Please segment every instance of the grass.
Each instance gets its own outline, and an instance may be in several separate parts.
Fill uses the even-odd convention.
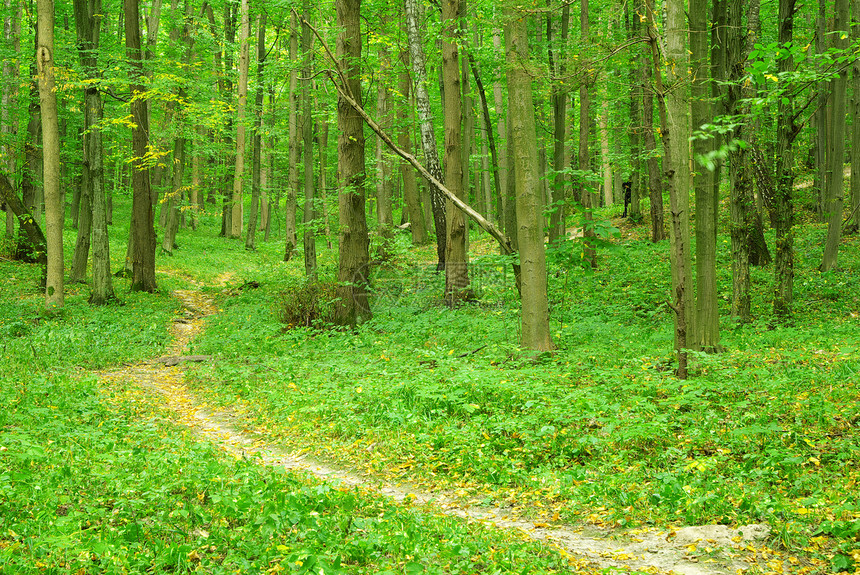
[[[237,294],[245,276],[263,270],[276,277],[282,269],[273,254],[247,254],[233,242],[182,232],[176,257],[159,259],[159,294],[129,293],[127,280],[115,280],[119,302],[101,309],[88,306],[86,286],[68,286],[65,309],[60,315],[43,316],[37,268],[0,259],[0,572],[5,573],[345,573],[546,573],[579,569],[577,564],[550,548],[504,532],[399,505],[364,490],[327,485],[305,475],[290,474],[249,461],[232,459],[173,422],[173,415],[158,409],[134,383],[102,385],[93,371],[161,355],[168,340],[167,329],[179,306],[169,292],[189,282],[227,281],[227,287],[209,287]],[[112,228],[114,269],[118,269],[124,229]],[[67,230],[66,247],[73,245],[74,234]]]
[[[240,242],[217,239],[218,215],[208,214],[198,232],[181,231],[174,257],[159,256],[158,295],[130,294],[126,280],[116,280],[120,304],[101,309],[86,305],[86,286],[71,286],[61,316],[44,317],[34,268],[0,260],[0,446],[0,569],[12,572],[278,572],[412,573],[537,572],[573,569],[561,555],[512,536],[390,504],[370,494],[322,486],[313,480],[223,458],[214,448],[182,433],[134,389],[101,388],[87,371],[161,355],[177,303],[168,293],[192,281],[219,294],[219,309],[191,352],[214,355],[213,363],[192,367],[190,383],[211,401],[240,409],[268,440],[383,476],[456,490],[468,501],[506,505],[539,523],[561,521],[620,526],[766,522],[775,529],[771,545],[808,570],[852,570],[860,557],[857,477],[860,466],[860,319],[860,263],[857,237],[844,239],[840,252],[841,272],[817,273],[824,229],[811,223],[797,228],[796,315],[791,325],[777,324],[770,315],[771,269],[753,270],[755,322],[736,326],[727,318],[731,276],[727,240],[720,236],[718,258],[724,354],[693,354],[691,380],[679,382],[672,373],[667,246],[647,243],[642,228],[628,228],[601,256],[600,269],[588,274],[574,265],[576,253],[553,253],[550,275],[551,326],[557,351],[534,358],[520,353],[517,299],[504,264],[489,243],[473,235],[473,269],[480,303],[452,310],[440,306],[441,280],[431,270],[432,248],[410,249],[401,235],[388,262],[375,269],[375,317],[352,331],[288,326],[277,321],[290,298],[304,284],[302,261],[283,264],[280,241],[259,242],[256,253],[246,252]],[[333,280],[337,256],[319,245],[321,279]],[[110,230],[116,270],[128,230],[117,224]]]

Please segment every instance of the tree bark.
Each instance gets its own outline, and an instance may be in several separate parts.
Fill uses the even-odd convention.
[[[2,129],[7,140],[3,150],[6,161],[5,168],[9,174],[14,174],[17,170],[17,153],[14,149],[13,139],[18,130],[18,123],[17,114],[11,112],[17,109],[17,92],[19,84],[19,76],[18,71],[20,60],[20,22],[21,8],[18,0],[5,0],[6,15],[4,19],[4,39],[14,52],[14,57],[4,59],[3,64]],[[6,205],[5,233],[8,240],[14,237],[16,215],[10,206]]]
[[[719,314],[716,276],[716,253],[718,196],[714,185],[716,168],[702,165],[697,159],[694,173],[696,253],[696,305],[695,338],[692,343],[698,349],[708,352],[714,352],[720,350]],[[700,130],[703,125],[712,123],[715,112],[711,99],[712,72],[709,59],[707,26],[708,0],[690,0],[689,13],[690,30],[689,35],[690,56],[692,67],[691,103],[692,125],[695,130]],[[713,151],[715,144],[714,137],[698,137],[693,140],[694,157],[701,158]]]
[[[131,113],[134,124],[132,131],[132,188],[133,192],[131,246],[132,282],[131,287],[132,291],[154,292],[157,288],[155,277],[155,254],[156,240],[154,228],[154,215],[151,197],[149,168],[144,160],[148,150],[148,140],[149,126],[143,81],[144,74],[139,23],[140,22],[138,0],[124,0],[126,48],[127,56],[130,63]]]
[[[365,157],[365,143],[362,118],[342,93],[338,99],[338,125],[340,132],[338,137],[339,225],[338,300],[335,305],[336,322],[343,325],[352,325],[371,316],[367,288],[369,253],[369,241],[365,216],[365,192],[366,180]],[[340,67],[345,76],[344,89],[353,101],[361,106],[361,59],[360,0],[336,0],[337,24],[340,30],[337,42],[337,55]]]
[[[237,104],[236,108],[237,128],[235,166],[232,195],[230,238],[237,239],[241,237],[243,218],[243,194],[245,171],[246,128],[245,119],[247,104],[248,81],[250,58],[250,48],[249,43],[250,29],[249,0],[241,0],[240,9],[239,54],[239,74],[237,90]]]
[[[445,183],[449,190],[460,199],[465,200],[465,192],[463,188],[462,126],[463,113],[461,94],[460,69],[457,41],[460,12],[460,0],[442,0],[442,68],[444,87]],[[461,301],[473,298],[468,271],[468,255],[466,251],[467,227],[463,213],[448,201],[446,211],[447,232],[445,264],[446,277],[445,298],[449,305],[456,305]]]
[[[43,182],[44,188],[47,249],[47,259],[45,301],[45,310],[52,311],[60,309],[64,306],[64,277],[63,232],[64,208],[61,201],[60,178],[60,148],[55,77],[54,76],[54,7],[53,0],[37,0],[38,42],[36,56],[40,101],[43,142]]]
[[[845,233],[852,234],[860,232],[860,122],[856,120],[860,117],[860,58],[854,60],[852,68],[852,100],[851,104],[852,116],[855,120],[852,125],[851,140],[851,166],[850,189],[850,202],[849,206],[852,216]],[[852,0],[852,18],[851,35],[852,41],[856,44],[860,43],[860,0]]]
[[[413,245],[422,245],[428,242],[426,225],[420,201],[415,171],[409,163],[404,160],[401,164],[401,175],[403,183],[403,195],[407,210]],[[408,49],[404,47],[401,51],[400,56],[403,69],[400,74],[398,86],[402,102],[398,109],[398,124],[400,128],[398,132],[398,144],[400,148],[410,153],[412,148],[410,135],[411,125],[408,107],[411,90],[408,70],[409,66],[409,54]]]
[[[847,66],[841,69],[837,77],[831,80],[831,101],[828,110],[830,117],[829,123],[831,127],[828,140],[827,171],[824,215],[828,224],[828,229],[820,271],[825,272],[838,268],[838,249],[841,238],[844,199],[843,182],[844,148],[846,124],[846,107],[848,76]],[[849,21],[849,0],[835,0],[834,36],[833,43],[835,48],[844,50],[848,47]],[[855,149],[854,154],[858,153]]]
[[[311,93],[312,53],[313,45],[309,21],[311,9],[309,0],[303,0],[304,22],[302,28],[302,49],[303,69],[302,90],[303,114],[302,127],[304,170],[304,197],[303,216],[304,228],[303,241],[305,270],[307,278],[315,278],[317,270],[316,235],[314,224],[315,215],[314,202],[313,137],[313,126]]]
[[[291,18],[291,30],[289,50],[290,58],[293,68],[290,74],[289,86],[288,127],[289,146],[288,150],[289,156],[288,189],[285,209],[286,215],[286,223],[285,227],[286,241],[284,257],[284,261],[289,261],[297,245],[296,215],[299,184],[298,170],[299,152],[298,119],[297,121],[299,96],[297,67],[298,63],[298,40],[299,32],[296,17],[294,13]]]
[[[670,124],[669,114],[686,114],[685,108],[675,108],[682,99],[676,96],[669,105],[669,98],[662,82],[662,61],[658,45],[654,9],[654,0],[646,0],[646,15],[649,40],[652,54],[654,90],[658,98],[658,106],[664,154],[664,164],[665,176],[670,198],[671,227],[670,232],[670,254],[672,262],[673,292],[673,300],[670,304],[675,314],[675,344],[678,360],[677,376],[681,379],[687,379],[687,338],[689,330],[688,315],[691,308],[687,303],[686,293],[690,285],[684,272],[682,263],[689,258],[688,252],[689,248],[688,243],[684,241],[681,199],[677,187],[688,183],[688,179],[679,183],[677,173],[683,171],[676,156],[679,146],[675,140],[687,140],[678,134],[678,120]],[[670,12],[675,12],[668,22],[676,27],[680,23],[678,11],[683,7],[676,4],[672,6]],[[687,55],[678,53],[678,38],[673,38],[674,56],[684,59]],[[674,66],[679,62],[670,60],[667,65]],[[682,153],[683,163],[687,165],[686,155]],[[678,34],[679,30],[675,28],[671,33]],[[683,39],[679,45],[683,52]]]
[[[579,169],[583,174],[591,172],[591,160],[589,146],[591,127],[591,84],[594,78],[586,77],[579,88],[580,106],[579,147]],[[591,189],[592,184],[586,181],[585,176],[580,176],[579,192],[583,213],[583,243],[582,260],[585,265],[592,268],[596,266],[596,250],[594,244],[595,235],[592,224],[593,220],[593,213],[594,195]],[[589,0],[580,0],[580,16],[581,38],[584,43],[589,42]]]
[[[569,33],[570,5],[566,2],[562,9],[557,52],[554,48],[552,18],[547,14],[547,42],[550,71],[554,76],[551,87],[551,101],[553,113],[553,175],[551,193],[551,206],[549,232],[549,243],[554,243],[565,235],[563,227],[566,196],[566,177],[563,171],[567,166],[566,139],[568,90],[565,82],[560,80],[566,74],[567,42]]]
[[[548,306],[542,206],[542,183],[538,177],[538,156],[535,144],[536,140],[535,115],[531,83],[532,79],[526,67],[528,58],[526,18],[513,15],[505,31],[507,50],[507,77],[510,107],[510,123],[513,136],[509,153],[513,156],[516,167],[516,194],[517,230],[520,265],[522,311],[521,315],[522,335],[522,347],[538,351],[547,351],[552,348],[548,320]]]
[[[0,202],[4,203],[11,212],[16,216],[21,230],[27,235],[29,244],[33,246],[32,251],[28,252],[29,256],[26,262],[31,263],[37,263],[43,266],[47,266],[47,244],[45,236],[38,223],[33,217],[30,211],[16,195],[11,182],[6,175],[0,174]]]
[[[262,134],[264,126],[263,117],[263,108],[265,88],[265,80],[264,76],[266,55],[265,34],[267,22],[267,14],[265,10],[261,10],[257,18],[257,76],[258,80],[256,89],[254,106],[255,124],[256,128],[252,137],[253,146],[252,159],[252,197],[246,236],[245,248],[249,250],[256,250],[256,233],[258,226],[258,216],[261,204],[265,207],[265,196],[262,192],[262,178],[263,174],[262,161]]]
[[[776,248],[774,272],[775,276],[775,290],[773,303],[775,315],[783,319],[791,318],[793,305],[794,251],[793,224],[794,214],[792,194],[794,185],[794,165],[793,145],[798,129],[794,122],[794,106],[791,98],[785,97],[779,99],[777,115],[777,147],[776,164],[777,182],[774,201],[774,224],[776,235]],[[796,0],[779,0],[778,37],[779,45],[784,46],[793,42],[793,28]],[[778,60],[778,73],[787,76],[794,70],[793,58],[784,52]],[[791,94],[792,83],[788,82],[783,88],[785,94]]]
[[[422,146],[428,170],[437,181],[443,181],[442,169],[439,163],[439,156],[437,150],[433,125],[433,118],[427,85],[426,60],[418,25],[418,11],[417,0],[405,0],[405,7],[407,36],[413,73],[414,91],[418,111]],[[433,220],[437,243],[438,271],[445,269],[447,231],[446,210],[444,197],[432,183],[428,182],[429,186]]]

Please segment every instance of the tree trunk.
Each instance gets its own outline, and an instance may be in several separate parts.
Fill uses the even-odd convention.
[[[686,43],[687,22],[683,0],[669,0],[666,5],[666,58],[668,62],[666,68],[667,81],[664,85],[674,88],[665,93],[668,143],[664,137],[664,148],[667,143],[671,145],[672,161],[663,163],[667,174],[667,182],[670,195],[672,223],[670,233],[674,292],[683,294],[683,312],[675,316],[683,316],[684,341],[675,341],[679,350],[687,345],[687,336],[695,334],[694,310],[695,306],[692,277],[692,266],[690,246],[690,212],[689,205],[690,165],[689,143],[690,131],[690,105],[684,86],[690,81],[689,58]]]
[[[257,18],[257,62],[258,66],[257,75],[258,79],[254,104],[255,124],[257,128],[254,132],[252,138],[253,145],[252,160],[252,198],[246,237],[245,249],[256,250],[256,233],[258,226],[258,215],[261,203],[265,206],[265,196],[261,194],[262,182],[262,134],[264,126],[263,119],[263,105],[265,86],[265,80],[264,76],[266,51],[265,34],[267,19],[267,13],[262,9]]]
[[[615,203],[613,186],[614,180],[612,163],[610,157],[609,126],[609,103],[605,96],[601,106],[601,113],[598,120],[600,133],[601,155],[601,170],[603,178],[603,202],[606,207],[611,206]]]
[[[439,181],[443,181],[442,171],[437,150],[433,125],[433,118],[427,85],[426,61],[418,25],[418,9],[417,0],[405,0],[405,5],[407,36],[414,79],[414,91],[419,117],[422,146],[428,171]],[[445,269],[447,230],[445,198],[429,181],[432,212],[437,241],[437,270]]]
[[[851,220],[845,233],[852,234],[860,232],[860,121],[856,120],[860,117],[860,59],[854,59],[852,73],[852,90],[851,115],[854,119],[851,135],[851,165],[850,188],[850,200]],[[860,41],[860,0],[852,0],[852,16],[851,37],[856,46]]]
[[[498,119],[497,125],[499,142],[498,151],[498,168],[500,185],[498,189],[499,204],[498,209],[500,226],[515,243],[516,241],[515,228],[510,230],[506,227],[509,222],[507,204],[508,196],[508,183],[512,181],[513,173],[510,178],[508,173],[510,164],[508,160],[509,132],[506,125],[506,114],[505,99],[503,94],[501,82],[496,80],[493,86],[494,103]],[[502,53],[502,43],[499,29],[495,29],[493,35],[493,43],[496,53]],[[509,212],[515,214],[515,209]],[[502,77],[499,73],[497,77]]]
[[[592,224],[593,214],[594,195],[591,189],[592,184],[581,175],[579,188],[583,214],[583,243],[582,260],[585,265],[592,268],[596,266],[596,250],[594,244],[595,235]],[[591,172],[591,160],[589,146],[591,123],[590,109],[591,83],[594,78],[588,77],[583,80],[579,90],[580,102],[579,158],[579,168],[582,174]],[[581,39],[585,43],[589,42],[589,5],[588,0],[582,0],[580,4]]]
[[[289,139],[288,148],[289,157],[288,188],[285,210],[286,214],[286,223],[285,227],[286,239],[284,261],[289,261],[297,245],[296,217],[299,182],[298,172],[299,150],[298,123],[297,119],[299,94],[298,89],[298,24],[294,13],[291,19],[291,30],[289,51],[292,68],[289,81],[288,134]]]
[[[720,350],[719,317],[716,275],[716,245],[718,197],[715,186],[715,166],[701,166],[697,160],[694,173],[696,240],[696,315],[694,339],[691,343],[698,349],[708,352],[714,352]],[[689,44],[692,67],[691,97],[692,128],[699,131],[703,125],[712,123],[715,112],[711,99],[711,75],[707,28],[708,0],[690,0],[689,13]],[[714,138],[694,138],[693,143],[694,157],[704,157],[714,149]]]
[[[237,128],[235,166],[232,195],[232,212],[230,232],[230,238],[236,239],[241,237],[243,218],[243,192],[246,139],[245,115],[246,115],[250,51],[249,40],[250,32],[249,0],[241,0],[240,9],[239,54],[239,74],[237,90],[237,104],[236,108]]]
[[[628,79],[630,86],[630,97],[629,106],[630,122],[628,132],[629,136],[631,171],[628,180],[631,184],[630,193],[630,205],[628,215],[631,221],[638,223],[642,220],[641,210],[642,186],[643,180],[641,172],[641,151],[643,131],[640,116],[640,107],[642,103],[641,93],[643,89],[643,68],[641,55],[635,51],[632,55],[633,63],[628,74]],[[634,14],[633,18],[630,17],[630,4],[625,3],[624,10],[624,16],[629,41],[636,41],[640,36],[640,19],[638,14]]]
[[[462,108],[459,58],[457,41],[460,12],[460,0],[442,0],[442,69],[444,85],[445,167],[445,183],[449,190],[459,198],[465,200],[463,186],[462,127],[463,112]],[[468,255],[466,251],[467,226],[462,212],[451,203],[447,202],[446,215],[447,231],[445,265],[446,277],[445,298],[449,305],[457,305],[460,301],[472,298],[468,270]]]
[[[843,207],[844,203],[843,178],[846,106],[848,77],[848,68],[843,66],[837,77],[831,81],[831,101],[828,110],[830,117],[829,123],[832,129],[829,134],[827,161],[827,171],[824,215],[828,224],[828,231],[820,271],[824,272],[837,268],[838,247],[841,239]],[[845,50],[848,45],[849,22],[848,15],[849,11],[848,0],[835,0],[834,38],[833,43],[836,49]]]
[[[92,221],[92,177],[89,169],[92,159],[89,155],[89,147],[88,142],[90,135],[86,134],[82,140],[82,172],[77,194],[79,203],[77,218],[77,231],[75,247],[72,259],[72,265],[69,276],[69,283],[85,283],[87,266],[89,257]],[[90,125],[92,112],[89,108],[90,102],[85,94],[84,113],[85,118],[84,125]]]
[[[797,134],[797,128],[794,122],[794,107],[791,97],[779,98],[777,122],[777,182],[774,201],[774,224],[776,235],[774,313],[779,317],[785,319],[792,315],[793,291],[794,240],[792,231],[794,215],[792,194],[794,183],[794,165],[793,144]],[[796,0],[779,0],[778,37],[779,44],[784,46],[793,42],[793,27]],[[784,57],[778,60],[778,73],[787,76],[794,71],[793,58]],[[785,94],[791,94],[792,83],[788,82],[783,88]]]
[[[652,66],[646,63],[642,67],[642,76],[643,80],[642,91],[643,115],[643,142],[647,160],[648,182],[650,201],[651,241],[655,244],[667,238],[664,220],[663,195],[664,185],[661,166],[661,160],[657,155],[653,113],[654,105],[653,98],[654,94],[652,78],[653,74]],[[647,13],[645,2],[643,0],[638,9],[643,13]],[[646,45],[646,50],[651,51],[650,45]]]
[[[329,127],[327,122],[321,118],[318,122],[318,139],[319,161],[319,168],[318,187],[320,194],[320,204],[323,210],[324,230],[328,250],[332,248],[330,221],[329,219],[327,197],[327,168],[328,164],[327,159],[328,135]]]
[[[4,59],[3,68],[2,124],[2,129],[7,142],[2,149],[6,159],[6,166],[2,166],[11,174],[15,174],[17,168],[16,153],[12,144],[13,134],[17,134],[18,126],[17,115],[11,112],[17,109],[17,93],[19,82],[18,66],[14,64],[20,59],[20,4],[15,0],[5,0],[6,15],[4,19],[4,38],[7,44],[12,47],[14,57]],[[14,235],[15,214],[10,206],[6,204],[5,234],[8,239],[12,239]]]
[[[124,0],[126,45],[127,57],[130,63],[130,86],[132,94],[131,113],[134,124],[132,131],[132,188],[133,192],[131,246],[132,282],[131,287],[132,291],[154,292],[157,288],[155,277],[155,252],[156,240],[154,228],[154,214],[151,199],[149,169],[144,160],[148,151],[148,140],[149,126],[143,80],[144,75],[140,33],[138,0]]]
[[[45,300],[45,308],[49,311],[58,310],[64,306],[64,277],[63,232],[64,208],[61,201],[60,180],[60,148],[55,79],[54,78],[54,7],[53,0],[37,0],[38,45],[36,56],[40,101],[43,142],[43,182],[45,193],[45,210],[47,249],[47,266]]]
[[[817,83],[817,105],[815,111],[810,119],[810,126],[813,130],[814,154],[813,189],[816,195],[816,203],[815,208],[818,219],[822,222],[826,221],[825,212],[825,200],[827,188],[827,182],[828,162],[827,151],[831,126],[828,122],[828,114],[830,90],[830,83],[826,80],[822,80]],[[815,37],[815,51],[817,56],[821,56],[828,51],[829,44],[826,32],[826,0],[818,0]],[[822,74],[825,70],[819,70]]]
[[[311,9],[309,0],[303,0],[304,22],[302,28],[302,53],[303,65],[302,94],[303,114],[302,127],[304,170],[304,196],[303,217],[304,227],[303,242],[305,271],[308,278],[315,278],[317,271],[316,236],[314,224],[315,215],[314,202],[313,136],[312,102],[311,97],[312,53],[313,45],[309,21]]]
[[[17,218],[22,235],[27,234],[29,244],[34,248],[28,253],[28,257],[25,261],[29,263],[38,263],[43,266],[47,266],[47,243],[44,234],[30,211],[16,195],[11,182],[6,175],[0,174],[0,202],[4,203],[7,207]]]
[[[510,123],[513,136],[509,150],[516,166],[515,184],[516,190],[517,231],[521,271],[522,331],[522,347],[538,351],[547,351],[552,348],[548,320],[547,277],[546,273],[542,205],[541,197],[542,183],[538,177],[538,156],[536,146],[535,114],[531,84],[532,78],[526,66],[529,60],[526,21],[524,17],[513,16],[505,32],[507,48],[507,77],[510,107]]]
[[[401,161],[401,175],[403,183],[403,195],[410,224],[413,245],[423,245],[428,241],[426,225],[418,193],[417,181],[414,169],[405,161]],[[403,69],[400,74],[398,87],[402,102],[398,109],[398,145],[407,152],[411,153],[411,143],[410,132],[412,127],[408,108],[411,90],[409,72],[409,51],[404,47],[401,51],[400,56]]]
[[[338,139],[339,205],[339,264],[338,279],[340,283],[337,289],[338,300],[335,305],[336,322],[343,325],[352,325],[371,316],[367,288],[369,253],[369,241],[365,216],[365,192],[366,180],[365,157],[365,142],[362,119],[345,96],[340,95],[338,99],[338,125],[340,132]],[[360,0],[336,0],[337,24],[340,30],[337,42],[337,56],[346,81],[345,89],[354,101],[361,105],[361,59]]]
[[[687,303],[686,293],[690,285],[684,272],[683,262],[689,259],[689,246],[682,231],[683,221],[681,217],[684,210],[681,205],[681,195],[677,187],[681,186],[685,191],[689,178],[679,181],[677,174],[689,168],[681,166],[676,154],[683,156],[683,163],[688,167],[687,154],[682,152],[678,154],[680,146],[676,141],[680,139],[686,142],[685,132],[678,130],[678,125],[684,123],[677,118],[670,124],[669,114],[686,114],[686,107],[677,108],[682,99],[676,96],[668,103],[669,98],[664,90],[662,79],[662,61],[657,38],[654,9],[654,0],[646,0],[646,14],[649,40],[652,54],[654,89],[657,96],[664,155],[665,176],[670,198],[671,227],[670,232],[670,254],[672,262],[673,296],[672,308],[675,314],[675,344],[678,360],[677,376],[681,379],[687,379],[687,335],[689,331],[688,314],[691,308]],[[680,14],[682,6],[676,4],[671,6],[669,24],[677,28],[667,28],[667,34],[679,34]],[[679,53],[678,48],[683,52],[683,40],[676,37],[669,42],[674,48],[673,52],[666,51],[682,61],[686,58],[686,53]],[[677,60],[670,60],[667,64],[671,67],[680,64]]]
[[[392,191],[392,159],[387,155],[384,144],[380,138],[376,138],[376,170],[377,174],[375,190],[376,194],[377,216],[377,233],[384,239],[382,251],[386,251],[387,240],[393,237]],[[377,87],[377,115],[381,127],[388,132],[392,131],[393,122],[392,118],[390,89],[388,85],[391,74],[391,63],[388,46],[384,42],[380,42],[378,46],[379,68],[378,72],[380,80]]]
[[[551,101],[553,113],[553,173],[551,193],[551,205],[549,233],[549,241],[552,245],[566,234],[563,228],[566,196],[566,177],[563,171],[567,166],[566,142],[567,108],[568,91],[565,82],[560,80],[566,75],[566,48],[569,31],[570,5],[565,3],[562,9],[557,53],[554,51],[553,30],[551,15],[547,14],[547,45],[550,71],[554,76],[551,87]]]

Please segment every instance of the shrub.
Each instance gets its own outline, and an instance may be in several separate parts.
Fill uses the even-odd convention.
[[[334,304],[337,298],[336,291],[337,283],[332,281],[308,280],[282,294],[278,310],[279,320],[290,328],[301,326],[310,327],[322,327],[333,322],[334,316]]]

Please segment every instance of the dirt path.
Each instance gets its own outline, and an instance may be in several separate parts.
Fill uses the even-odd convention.
[[[767,526],[753,525],[733,530],[721,525],[689,527],[667,532],[655,529],[643,529],[624,532],[590,526],[580,526],[536,524],[513,516],[506,509],[472,507],[446,492],[429,492],[407,484],[394,484],[320,462],[306,456],[288,452],[266,443],[233,411],[213,408],[189,391],[184,382],[183,363],[206,358],[185,355],[193,338],[202,331],[204,317],[217,311],[211,297],[194,290],[177,290],[174,294],[183,304],[182,312],[174,321],[171,332],[174,339],[167,356],[102,374],[102,382],[131,381],[143,388],[156,391],[151,398],[161,398],[164,406],[176,412],[182,425],[192,428],[225,451],[236,456],[251,456],[262,464],[310,473],[324,480],[362,487],[377,492],[398,502],[426,508],[428,512],[439,512],[504,529],[516,530],[529,537],[549,544],[582,563],[624,571],[673,572],[685,575],[712,575],[735,574],[751,567],[757,558],[756,544],[769,534]]]

